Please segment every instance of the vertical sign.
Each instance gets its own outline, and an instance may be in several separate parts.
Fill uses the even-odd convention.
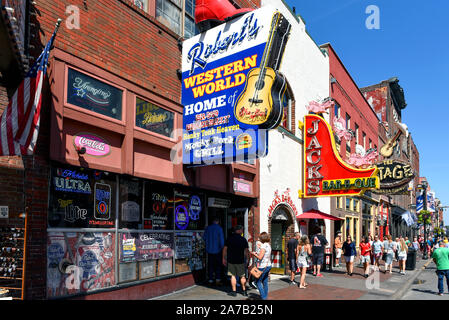
[[[278,126],[282,118],[282,101],[286,86],[286,78],[277,72],[281,62],[290,27],[286,19],[272,8],[267,6],[244,15],[228,23],[223,24],[187,40],[183,43],[182,62],[182,102],[184,106],[183,125],[183,164],[213,164],[247,160],[265,156],[267,152],[268,139],[266,130]]]

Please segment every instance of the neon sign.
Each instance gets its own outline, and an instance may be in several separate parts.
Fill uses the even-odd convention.
[[[325,196],[360,195],[367,189],[379,189],[378,169],[375,167],[364,169],[358,169],[344,162],[340,157],[336,148],[333,133],[328,123],[321,116],[310,114],[304,117],[304,125],[303,129],[304,143],[304,153],[303,184],[304,190],[299,191],[299,196],[306,198]]]

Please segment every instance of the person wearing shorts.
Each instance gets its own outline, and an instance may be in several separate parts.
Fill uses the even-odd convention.
[[[297,255],[297,264],[300,270],[301,274],[301,276],[299,286],[300,289],[304,289],[308,286],[305,282],[306,273],[309,266],[308,262],[307,261],[307,257],[312,254],[310,243],[308,238],[305,234],[304,236],[302,236],[300,240],[296,251]]]
[[[361,263],[363,264],[364,268],[364,276],[366,279],[369,275],[369,267],[371,256],[370,258],[371,246],[368,237],[365,237],[360,245],[360,253]]]
[[[326,239],[321,233],[321,230],[318,226],[316,229],[316,233],[312,238],[311,245],[312,243],[312,253],[313,259],[312,257],[313,265],[313,275],[315,275],[318,277],[323,277],[323,276],[320,271],[322,264],[323,266],[324,258],[324,254],[325,248],[328,243]]]
[[[223,252],[223,264],[227,265],[228,271],[228,275],[231,276],[231,285],[232,291],[228,293],[231,296],[236,296],[236,287],[237,281],[236,277],[240,278],[242,289],[242,295],[247,296],[246,287],[245,289],[246,279],[246,267],[245,262],[249,262],[249,248],[247,240],[242,236],[243,232],[243,227],[239,225],[234,227],[234,232],[227,240],[224,247]]]
[[[372,247],[372,250],[374,258],[374,270],[377,271],[379,270],[380,265],[380,261],[382,257],[383,254],[382,253],[383,245],[378,236],[376,235],[375,235]]]
[[[389,240],[384,241],[383,248],[384,246],[385,260],[385,274],[387,271],[388,268],[389,270],[390,275],[392,272],[392,265],[395,252],[394,253],[395,247],[393,243],[391,235],[388,235],[387,238]]]
[[[407,244],[405,243],[404,239],[401,239],[398,248],[398,255],[400,274],[406,275],[405,274],[405,266],[407,258],[408,248]]]
[[[287,246],[287,250],[290,272],[291,272],[290,285],[298,284],[295,281],[295,277],[298,267],[296,262],[297,260],[296,255],[297,257],[296,251],[298,246],[298,242],[300,237],[300,233],[296,232],[294,237],[288,241]]]
[[[354,258],[356,254],[356,250],[354,242],[352,242],[352,239],[350,235],[348,235],[346,240],[344,243],[342,248],[346,264],[347,274],[352,277],[353,269]]]
[[[341,258],[342,248],[342,233],[338,231],[337,236],[334,241],[335,255],[336,253],[335,260],[335,267],[340,267],[340,265],[339,263]]]

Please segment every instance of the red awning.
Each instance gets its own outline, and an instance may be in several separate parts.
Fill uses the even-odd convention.
[[[327,214],[315,209],[311,209],[301,214],[299,214],[295,217],[298,219],[319,219],[338,220],[343,220],[343,219]]]

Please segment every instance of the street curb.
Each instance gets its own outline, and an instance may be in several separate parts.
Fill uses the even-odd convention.
[[[416,273],[416,274],[405,283],[403,287],[397,290],[391,297],[391,299],[396,300],[400,300],[403,296],[409,289],[415,280],[421,273],[432,261],[432,259],[428,259],[430,260],[424,264]]]

